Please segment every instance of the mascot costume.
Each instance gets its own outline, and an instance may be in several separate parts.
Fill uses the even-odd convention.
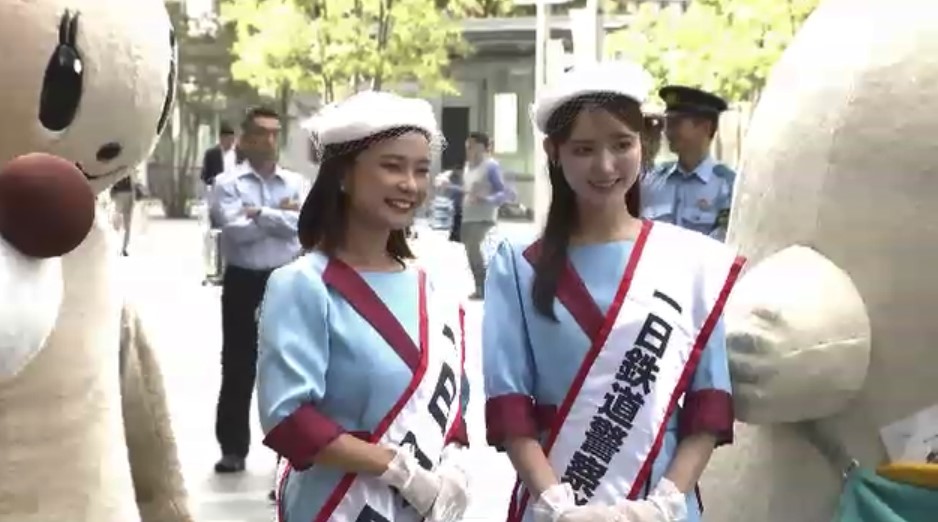
[[[938,3],[933,0],[825,0],[811,16],[773,71],[749,128],[727,239],[753,262],[737,286],[726,310],[727,340],[738,424],[735,445],[716,452],[703,480],[706,522],[938,522],[938,466],[926,464],[926,454],[894,455],[880,430],[938,404],[938,276],[938,219],[933,215],[938,201],[938,24]],[[906,447],[915,449],[914,437],[933,438],[938,431],[938,417],[907,431]]]
[[[1,0],[0,5],[0,227],[0,522],[180,522],[191,521],[157,362],[142,333],[138,319],[125,304],[118,283],[115,253],[105,219],[95,219],[95,197],[147,159],[172,110],[176,69],[175,37],[162,0]]]

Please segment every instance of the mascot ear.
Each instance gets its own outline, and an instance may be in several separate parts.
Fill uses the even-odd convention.
[[[51,56],[45,72],[41,94],[39,119],[45,128],[57,132],[66,129],[73,121],[77,113],[83,95],[84,64],[76,44],[79,18],[79,13],[72,14],[66,10],[60,19],[59,34],[59,42]]]

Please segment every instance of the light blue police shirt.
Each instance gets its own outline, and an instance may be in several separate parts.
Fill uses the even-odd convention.
[[[732,199],[733,190],[736,174],[728,167],[708,157],[690,173],[684,172],[676,162],[666,162],[642,177],[641,188],[642,216],[649,219],[666,222],[703,233],[721,241],[725,239],[726,227]]]

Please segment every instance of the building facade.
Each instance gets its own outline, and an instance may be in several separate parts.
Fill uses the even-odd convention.
[[[451,75],[459,93],[455,95],[442,95],[426,98],[434,107],[448,146],[435,161],[435,172],[461,167],[465,161],[465,142],[470,132],[477,131],[486,132],[492,139],[494,155],[503,166],[523,205],[533,207],[534,193],[535,155],[534,130],[529,117],[529,108],[533,101],[535,89],[535,17],[469,19],[463,22],[464,37],[474,50],[468,56],[454,60],[451,65]],[[552,53],[548,53],[549,68],[561,71],[566,65],[573,43],[570,18],[566,16],[556,16],[549,22]],[[315,176],[315,165],[310,162],[308,143],[301,127],[302,116],[295,113],[288,142],[284,150],[284,163],[311,176]],[[628,16],[606,16],[602,23],[606,32],[626,26]],[[398,85],[395,90],[403,94],[417,95],[418,85]],[[301,106],[315,105],[315,97],[301,97]]]

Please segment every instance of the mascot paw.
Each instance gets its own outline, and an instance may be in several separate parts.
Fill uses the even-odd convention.
[[[795,422],[825,417],[840,411],[863,386],[870,358],[870,326],[864,303],[849,276],[821,254],[807,247],[792,246],[769,257],[756,265],[740,281],[726,307],[727,345],[737,419],[752,424]]]

